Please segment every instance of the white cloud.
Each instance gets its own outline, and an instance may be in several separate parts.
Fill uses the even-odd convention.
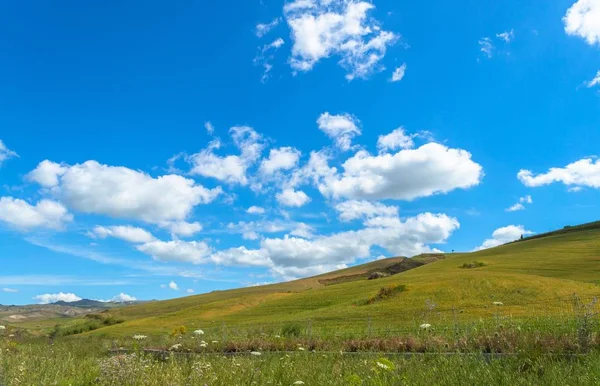
[[[207,257],[211,254],[212,250],[209,245],[204,242],[192,241],[187,242],[179,240],[165,241],[156,240],[140,245],[136,247],[139,251],[151,256],[156,260],[164,262],[176,262],[197,264],[201,264],[207,262]]]
[[[192,180],[173,174],[154,178],[145,173],[126,168],[103,165],[95,161],[90,161],[72,166],[61,165],[48,161],[42,161],[35,170],[28,174],[29,179],[38,183],[48,190],[53,195],[70,207],[80,212],[106,215],[114,217],[140,220],[150,223],[157,223],[165,221],[184,220],[196,205],[210,203],[222,192],[221,188],[208,189]]]
[[[520,198],[519,201],[512,206],[506,209],[507,212],[513,212],[522,210],[526,209],[524,204],[532,204],[533,202],[532,198],[529,194],[525,196]]]
[[[299,267],[275,267],[271,268],[271,272],[279,277],[283,280],[288,281],[295,280],[300,278],[314,276],[338,270],[344,269],[348,267],[346,264],[338,264],[334,265],[319,265],[307,267],[297,268]]]
[[[206,121],[208,122],[205,122],[204,126],[208,134],[211,135],[213,134],[215,129],[213,125],[210,121]]]
[[[407,67],[406,62],[399,67],[395,69],[390,80],[392,82],[398,82],[402,80],[404,78]]]
[[[187,161],[192,164],[192,174],[213,178],[225,182],[233,184],[247,185],[248,181],[246,174],[248,168],[258,160],[265,145],[262,140],[262,136],[251,128],[246,126],[238,126],[230,128],[230,134],[236,147],[240,150],[240,155],[218,156],[213,151],[220,148],[221,144],[219,140],[212,141],[207,148],[197,153],[187,157]]]
[[[268,158],[264,159],[261,163],[259,170],[260,173],[265,176],[271,176],[279,171],[292,169],[297,166],[301,153],[299,150],[291,147],[283,147],[278,149],[271,149]]]
[[[269,79],[271,70],[272,70],[273,66],[271,63],[274,58],[274,53],[286,43],[282,38],[278,38],[268,44],[263,45],[261,49],[259,46],[259,52],[252,62],[257,65],[261,65],[264,70],[261,80],[262,83],[264,83]]]
[[[600,71],[598,71],[595,77],[591,81],[587,82],[586,81],[586,86],[589,88],[600,86]]]
[[[189,294],[192,294],[196,292],[192,289],[188,289],[185,291]]]
[[[113,297],[110,301],[119,303],[132,302],[138,300],[134,297],[129,295],[122,292],[120,294]]]
[[[34,206],[23,200],[10,197],[0,197],[0,221],[20,230],[27,231],[36,228],[42,228],[60,230],[64,228],[65,223],[72,221],[73,217],[64,206],[57,202],[45,199],[41,200]]]
[[[198,222],[193,222],[177,221],[175,222],[168,222],[160,223],[159,226],[168,230],[173,236],[188,237],[192,236],[199,232],[203,229],[202,225]]]
[[[93,236],[98,237],[103,239],[110,236],[132,243],[145,243],[155,240],[154,236],[149,232],[139,227],[127,226],[112,226],[108,227],[100,226],[96,226],[91,234]]]
[[[568,35],[572,35],[580,37],[586,40],[588,44],[592,45],[596,44],[600,44],[600,3],[596,0],[577,0],[567,11],[563,19],[565,31]]]
[[[265,213],[265,209],[261,207],[256,206],[252,206],[248,208],[246,212],[250,214],[263,214]]]
[[[334,56],[340,57],[339,63],[347,72],[346,78],[350,80],[357,78],[366,78],[372,74],[385,68],[380,62],[384,58],[387,48],[399,38],[396,34],[381,29],[377,20],[367,16],[368,12],[376,8],[372,3],[358,0],[296,0],[285,4],[284,13],[287,22],[292,32],[293,45],[290,64],[295,71],[310,71],[320,60]]]
[[[60,301],[69,303],[78,301],[83,299],[78,296],[72,293],[65,293],[61,292],[57,294],[46,294],[38,295],[32,298],[41,304],[47,304],[54,303]]]
[[[226,265],[258,266],[264,267],[271,266],[272,264],[266,251],[262,249],[250,250],[243,246],[236,248],[232,248],[214,253],[211,257],[211,259],[215,264]]]
[[[414,147],[413,138],[417,135],[407,135],[403,127],[399,127],[393,131],[389,134],[379,136],[378,140],[377,145],[380,151],[394,150],[401,149],[409,149]]]
[[[301,237],[308,239],[314,238],[315,234],[314,236],[315,229],[311,226],[307,224],[303,223],[299,223],[297,227],[289,233],[291,234],[289,235]]]
[[[332,115],[325,111],[318,119],[317,122],[319,129],[323,131],[326,135],[332,139],[340,149],[346,151],[352,149],[352,139],[356,136],[361,135],[361,131],[358,126],[360,122],[353,116],[349,114]]]
[[[19,291],[17,289],[9,288],[2,288],[2,292],[9,293],[18,293]]]
[[[460,226],[457,220],[442,214],[423,213],[415,217],[408,218],[404,221],[398,220],[388,226],[372,226],[356,231],[348,231],[326,236],[318,236],[310,240],[287,236],[282,239],[266,239],[262,241],[261,248],[267,252],[275,267],[296,267],[301,268],[313,266],[350,263],[359,258],[368,258],[371,253],[371,247],[376,245],[386,249],[391,253],[399,255],[410,256],[421,253],[438,251],[427,246],[432,243],[442,243]]]
[[[344,173],[326,176],[319,179],[318,186],[321,193],[328,197],[339,198],[379,200],[383,199],[412,200],[417,198],[446,193],[459,188],[465,189],[478,185],[484,176],[482,166],[472,161],[470,152],[459,149],[453,149],[437,143],[428,143],[416,149],[406,149],[393,154],[381,154],[374,157],[365,151],[360,151],[343,163]]]
[[[485,37],[479,40],[480,51],[489,58],[493,57],[493,52],[495,48],[492,43],[491,39],[489,37]]]
[[[520,211],[525,209],[525,207],[524,205],[520,203],[517,203],[512,206],[506,209],[507,212],[511,212]]]
[[[496,34],[496,37],[503,40],[507,43],[510,43],[514,38],[515,34],[513,29],[509,30],[511,31],[507,31],[500,33]]]
[[[173,290],[178,291],[179,289],[178,285],[173,281],[171,281],[168,285],[169,288]]]
[[[335,210],[339,213],[339,218],[341,221],[348,222],[353,220],[377,217],[394,217],[398,216],[398,207],[394,206],[388,206],[384,204],[375,202],[375,203],[363,200],[351,200],[339,203],[335,206]]]
[[[550,168],[548,172],[536,175],[532,172],[528,170],[521,170],[517,175],[519,180],[525,185],[529,187],[537,187],[551,184],[555,182],[560,182],[570,187],[583,187],[600,188],[600,160],[595,161],[590,158],[585,158],[567,165],[565,168]]]
[[[311,199],[303,191],[291,189],[286,189],[276,195],[277,201],[282,205],[290,207],[301,207],[308,203]]]
[[[5,144],[4,144],[2,140],[0,140],[0,166],[2,166],[2,163],[7,160],[11,158],[18,157],[17,153],[7,148]]]
[[[267,34],[280,23],[281,19],[277,18],[275,19],[269,23],[261,23],[257,24],[255,29],[255,33],[257,37],[261,38]]]
[[[528,230],[527,230],[521,225],[516,226],[514,225],[511,225],[494,230],[491,239],[486,239],[481,246],[478,247],[474,250],[482,250],[499,246],[518,239],[522,236],[526,236],[534,233]]]

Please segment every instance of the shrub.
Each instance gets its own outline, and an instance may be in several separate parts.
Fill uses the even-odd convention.
[[[387,300],[397,295],[402,292],[406,291],[407,287],[404,285],[392,285],[388,286],[382,287],[376,295],[372,297],[367,300],[367,304],[371,304],[380,301]]]
[[[461,266],[458,268],[469,269],[478,268],[486,266],[486,264],[482,262],[476,261],[472,261],[474,262],[465,263]]]
[[[290,323],[283,326],[281,333],[283,336],[288,337],[298,337],[300,336],[302,331],[302,327],[298,324],[294,324]]]

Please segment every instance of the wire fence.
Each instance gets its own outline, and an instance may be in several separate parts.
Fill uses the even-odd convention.
[[[252,315],[234,320],[214,321],[207,326],[200,323],[196,326],[203,329],[209,335],[224,341],[265,336],[294,336],[308,339],[319,338],[386,337],[421,333],[425,330],[433,330],[441,334],[458,334],[510,327],[525,331],[550,333],[555,335],[577,333],[583,323],[587,324],[586,328],[600,330],[600,305],[594,296],[579,297],[574,295],[569,297],[544,299],[526,303],[514,304],[504,304],[500,302],[491,302],[487,304],[470,304],[451,307],[440,307],[432,301],[427,301],[421,309],[413,309],[400,312],[389,312],[381,309],[372,313],[357,312],[333,314],[325,308],[313,310],[301,309],[296,307],[278,308],[276,322],[264,317],[254,319]],[[281,314],[290,316],[281,320]]]

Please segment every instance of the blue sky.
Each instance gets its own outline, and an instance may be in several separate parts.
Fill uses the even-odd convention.
[[[595,0],[414,2],[341,0],[253,1],[235,2],[165,2],[39,3],[35,8],[16,2],[1,4],[0,142],[0,305],[79,299],[164,299],[209,291],[294,279],[387,256],[492,247],[520,236],[598,219],[600,116],[600,5]]]

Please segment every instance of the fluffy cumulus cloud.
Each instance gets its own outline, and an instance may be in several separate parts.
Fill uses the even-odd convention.
[[[406,72],[407,67],[406,62],[399,67],[395,69],[390,80],[392,82],[397,82],[401,81],[404,77]]]
[[[411,149],[414,145],[413,138],[417,135],[408,135],[403,127],[399,127],[387,135],[383,135],[379,136],[378,140],[377,145],[380,151],[390,151],[401,149]]]
[[[590,158],[585,158],[567,165],[562,168],[551,168],[545,173],[535,175],[532,171],[526,170],[521,170],[517,175],[519,180],[525,185],[529,187],[537,187],[551,184],[557,182],[563,183],[571,188],[581,188],[583,187],[600,188],[600,160],[595,161]]]
[[[173,222],[164,222],[159,224],[159,226],[166,229],[175,237],[177,236],[182,237],[189,237],[194,235],[202,231],[203,227],[199,222],[194,222],[177,221]]]
[[[172,174],[155,178],[143,172],[123,167],[110,166],[91,161],[71,166],[59,164],[49,161],[43,161],[27,176],[29,180],[37,182],[51,194],[69,207],[84,213],[107,215],[113,217],[134,219],[152,223],[168,221],[184,220],[196,205],[210,203],[222,192],[220,188],[208,189],[191,179]]]
[[[127,226],[112,226],[108,227],[100,226],[96,226],[90,234],[90,236],[100,238],[113,237],[132,243],[136,243],[140,244],[149,242],[155,239],[151,233],[139,227]]]
[[[533,202],[532,198],[529,194],[525,196],[520,198],[519,201],[510,207],[506,209],[507,212],[511,212],[520,211],[525,209],[525,204],[532,204]]]
[[[505,244],[519,239],[523,236],[530,235],[534,233],[528,230],[527,230],[521,225],[511,225],[494,230],[491,238],[486,240],[478,247],[474,250],[482,250],[491,248]]]
[[[333,115],[325,111],[318,119],[317,122],[319,129],[325,133],[330,138],[334,141],[338,148],[345,151],[352,149],[352,139],[357,136],[361,135],[361,131],[359,127],[360,122],[354,116],[347,114]]]
[[[17,153],[7,148],[7,147],[1,139],[0,142],[0,167],[2,166],[3,162],[9,159],[9,158],[18,157]]]
[[[139,251],[153,257],[156,261],[199,264],[206,263],[208,257],[212,251],[211,247],[207,243],[200,241],[187,241],[177,240],[167,241],[155,240],[143,244],[136,247]]]
[[[173,290],[177,291],[179,290],[179,286],[173,281],[171,281],[168,285],[169,288]]]
[[[567,11],[563,19],[566,34],[580,37],[586,40],[588,44],[592,45],[596,44],[600,45],[600,3],[596,0],[577,0]]]
[[[366,78],[372,74],[384,68],[381,62],[385,55],[388,47],[396,42],[398,35],[380,28],[378,21],[368,15],[375,7],[371,2],[356,0],[295,0],[286,3],[284,7],[285,18],[290,28],[293,41],[292,54],[290,60],[290,64],[295,71],[310,71],[320,60],[335,56],[339,57],[339,63],[347,72],[346,78],[350,80],[357,78]]]
[[[246,212],[249,214],[263,214],[265,213],[265,209],[261,207],[257,206],[252,206],[248,208]]]
[[[308,203],[311,200],[306,193],[300,190],[286,189],[276,195],[276,199],[281,205],[289,207],[301,207]]]
[[[41,304],[48,304],[58,302],[60,301],[69,303],[78,301],[83,299],[73,293],[65,293],[61,292],[56,294],[46,294],[38,295],[32,298]]]
[[[276,149],[271,149],[268,157],[261,162],[259,170],[260,173],[265,176],[271,176],[278,172],[292,169],[296,167],[300,158],[301,152],[295,148],[289,147],[283,147]]]
[[[359,219],[379,217],[398,217],[398,208],[394,206],[388,206],[381,203],[365,201],[366,200],[351,200],[339,203],[335,206],[335,210],[339,213],[339,220],[346,222]]]
[[[230,134],[234,144],[240,151],[240,155],[231,155],[223,156],[215,154],[215,150],[218,150],[221,146],[221,142],[217,140],[212,141],[207,148],[186,158],[192,166],[191,173],[205,177],[213,178],[226,183],[244,185],[248,185],[247,170],[257,162],[265,145],[262,140],[262,136],[253,129],[246,126],[237,126],[230,129]]]
[[[446,193],[459,188],[464,189],[478,185],[483,177],[483,168],[471,159],[471,154],[467,151],[459,149],[453,149],[437,143],[428,143],[416,149],[406,149],[393,154],[386,153],[374,156],[365,151],[360,151],[343,163],[343,173],[338,173],[320,178],[318,183],[320,192],[328,197],[339,198],[378,200],[385,199],[410,200],[442,193]]]
[[[137,300],[136,298],[132,296],[122,292],[121,293],[113,297],[110,301],[119,303],[132,302]]]
[[[67,222],[73,221],[73,217],[64,206],[57,202],[50,200],[44,199],[33,205],[23,200],[10,197],[0,197],[0,221],[20,230],[27,231],[37,228],[41,228],[57,230],[62,230]]]

